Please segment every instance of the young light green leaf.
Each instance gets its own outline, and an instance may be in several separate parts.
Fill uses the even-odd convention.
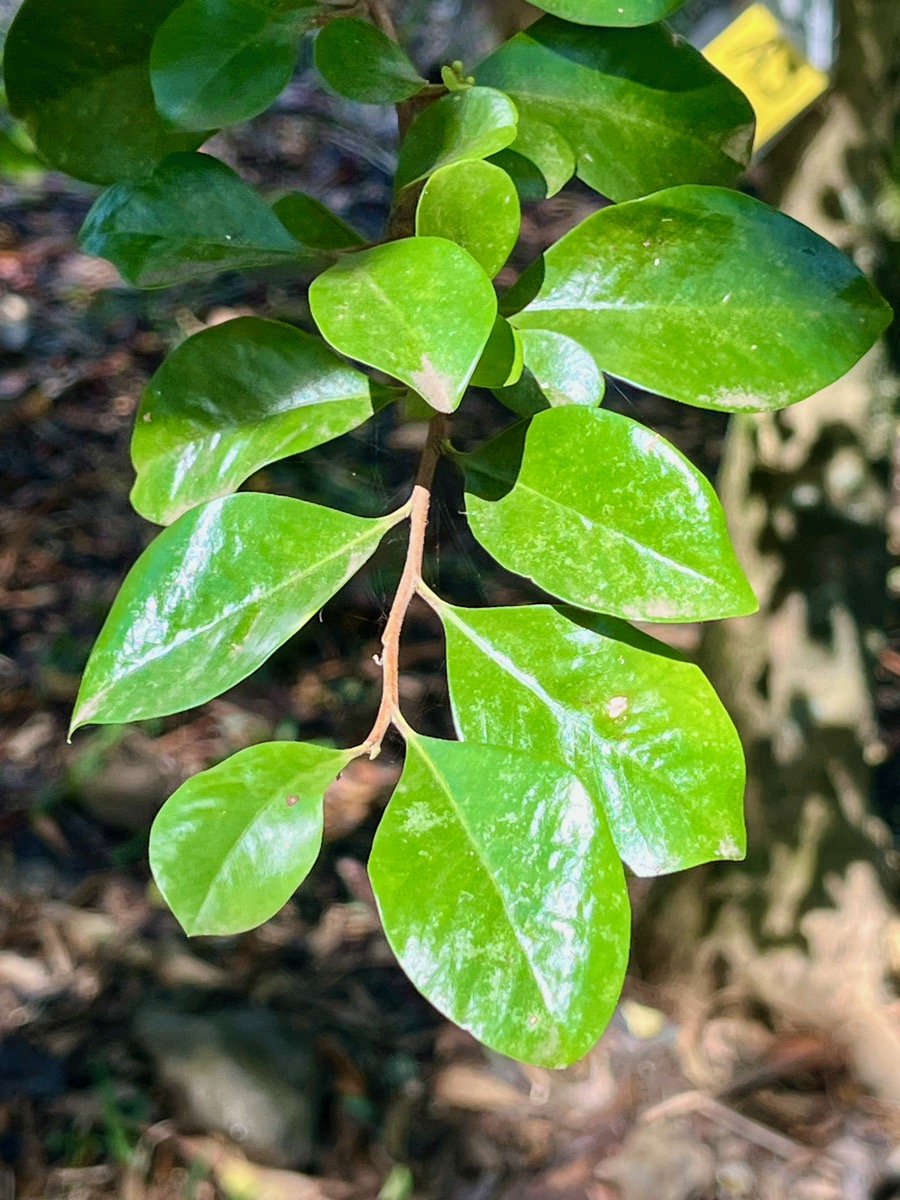
[[[401,518],[397,513],[377,520],[362,519],[287,497],[243,492],[191,510],[160,534],[141,555],[125,579],[88,660],[72,719],[72,730],[89,723],[114,724],[170,714],[201,704],[231,687],[251,673],[321,608],[370,557],[386,531]]]
[[[322,845],[324,792],[350,760],[349,753],[309,744],[274,742],[252,746],[188,780],[170,797],[154,821],[150,837],[150,864],[158,889],[188,935],[232,935],[258,926],[281,910],[312,868]]]
[[[496,397],[507,407],[522,416],[530,416],[547,408],[573,404],[592,407],[601,403],[605,395],[606,386],[604,377],[592,356],[574,340],[554,332],[523,328],[520,332],[523,360],[523,372],[516,384],[495,390]]]
[[[583,1055],[596,1042],[615,1008],[628,958],[630,915],[623,874],[603,817],[578,780],[563,767],[491,746],[441,741],[410,735],[403,775],[376,834],[368,868],[388,939],[407,975],[435,1007],[491,1047],[509,1056],[547,1067],[565,1066]]]
[[[102,193],[89,212],[81,232],[81,247],[88,253],[109,258],[127,281],[137,287],[162,287],[206,274],[284,263],[299,258],[304,250],[254,190],[225,164],[205,154],[173,154],[143,180],[116,184]]]
[[[652,876],[684,869],[712,860],[743,857],[746,842],[743,819],[744,762],[740,741],[728,716],[699,667],[678,659],[668,648],[619,621],[541,606],[476,609],[455,608],[437,601],[447,638],[447,664],[454,716],[459,735],[472,742],[488,741],[568,765],[606,813],[617,849],[629,867],[639,876]]]
[[[208,135],[174,130],[156,111],[150,82],[149,57],[155,32],[178,4],[178,0],[77,0],[24,0],[9,30],[4,49],[4,73],[9,105],[14,115],[24,120],[37,146],[52,166],[78,178],[101,184],[145,174],[170,153],[195,149]]]
[[[499,48],[476,69],[478,81],[508,93],[519,112],[519,135],[511,149],[534,162],[546,177],[550,196],[566,182],[565,159],[558,146],[567,143],[579,177],[589,186],[618,202],[682,182],[732,184],[750,159],[754,127],[753,111],[745,97],[695,50],[660,24],[637,29],[586,28],[550,16],[542,18]]]
[[[493,330],[471,379],[472,386],[488,388],[504,388],[517,382],[521,378],[523,367],[523,356],[520,334],[503,317],[497,316]]]
[[[255,0],[182,0],[159,30],[153,44],[150,62],[152,87],[158,111],[177,128],[203,130],[241,122],[257,115],[269,106],[288,83],[296,61],[300,36],[311,26],[313,17],[320,11],[314,0],[280,0],[275,4]]]
[[[317,35],[314,47],[315,64],[326,83],[337,93],[357,102],[373,104],[396,104],[415,94],[427,83],[418,73],[403,49],[370,23],[353,17],[331,20]]]
[[[706,620],[755,612],[757,603],[731,547],[723,510],[710,484],[669,442],[633,420],[604,409],[566,406],[539,413],[531,421],[518,474],[500,480],[509,490],[498,499],[486,499],[471,489],[466,496],[468,519],[477,540],[505,567],[531,579],[541,588],[580,607],[631,619],[660,622]],[[480,486],[467,466],[473,460],[482,475],[486,468],[477,451],[464,459],[469,480]],[[635,503],[635,483],[639,479],[641,503]],[[495,455],[494,470],[502,475],[504,468]]]
[[[485,159],[509,146],[516,139],[517,119],[516,109],[507,96],[493,88],[479,87],[465,87],[436,101],[423,110],[412,124],[401,146],[394,187],[399,190],[425,178],[438,169],[458,162]]]
[[[197,504],[231,493],[260,467],[324,443],[354,428],[371,416],[376,406],[370,381],[318,340],[282,323],[244,316],[199,332],[178,346],[155,373],[142,398],[132,441],[132,458],[138,475],[131,499],[136,510],[149,519],[166,525]]]
[[[585,25],[619,27],[643,26],[663,20],[672,14],[684,4],[685,0],[535,0],[536,7],[553,14],[567,21]]]
[[[318,276],[309,289],[310,310],[323,336],[341,353],[388,373],[414,389],[439,412],[450,413],[458,406],[494,325],[497,307],[494,289],[481,267],[464,249],[444,239],[415,237],[389,243],[349,255]]]
[[[428,180],[419,200],[416,215],[416,233],[421,236],[438,236],[454,242],[468,251],[492,278],[501,270],[518,239],[521,214],[518,196],[514,183],[505,171],[485,161],[475,160],[457,163],[434,172]]]
[[[350,249],[364,244],[366,239],[318,200],[303,193],[293,192],[279,198],[272,206],[272,210],[288,231],[303,245],[316,250],[328,251]]]
[[[510,320],[518,327],[551,330],[576,338],[607,372],[688,404],[729,411],[776,409],[807,397],[842,376],[872,345],[890,322],[891,311],[873,286],[848,258],[806,227],[750,197],[722,189],[681,186],[635,202],[607,208],[581,223],[548,251],[537,273],[511,290],[524,292],[539,278],[538,294]]]

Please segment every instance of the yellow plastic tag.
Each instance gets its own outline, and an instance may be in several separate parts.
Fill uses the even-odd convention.
[[[790,42],[777,18],[764,3],[754,3],[703,49],[705,57],[744,92],[753,106],[757,119],[755,151],[763,147],[829,88],[829,79],[825,73],[809,63],[800,51]]]

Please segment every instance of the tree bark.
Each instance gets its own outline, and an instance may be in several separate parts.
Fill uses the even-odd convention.
[[[843,379],[817,396],[781,413],[733,418],[718,484],[739,555],[760,600],[759,614],[709,627],[702,646],[703,663],[731,713],[744,741],[748,762],[747,814],[750,850],[745,864],[711,867],[655,883],[642,910],[636,938],[638,966],[652,978],[681,981],[680,994],[714,1003],[723,986],[797,1025],[830,1033],[843,1041],[859,1078],[883,1097],[900,1101],[900,1018],[889,1010],[899,941],[893,903],[895,858],[885,828],[870,812],[871,770],[883,757],[874,704],[874,665],[886,625],[887,514],[897,381],[882,345]],[[819,110],[779,147],[761,170],[763,196],[851,253],[865,270],[877,272],[883,238],[878,216],[900,103],[896,63],[900,62],[900,7],[895,0],[844,0],[838,85]]]

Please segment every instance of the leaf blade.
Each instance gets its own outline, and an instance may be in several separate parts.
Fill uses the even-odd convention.
[[[875,341],[890,320],[890,309],[862,273],[835,248],[802,225],[747,196],[717,188],[679,187],[593,215],[553,246],[543,260],[544,278],[535,297],[509,320],[519,328],[549,328],[577,339],[608,373],[692,405],[730,411],[777,409],[805,398],[841,377]]]
[[[375,520],[357,518],[291,498],[243,492],[190,510],[156,537],[135,563],[122,585],[87,662],[69,732],[87,723],[120,723],[166,715],[206,702],[249,675],[292,635],[364,564],[399,514]]]
[[[493,287],[479,264],[462,248],[442,238],[415,237],[387,243],[346,257],[318,276],[309,288],[310,310],[323,337],[340,352],[394,376],[423,396],[438,411],[448,413],[457,408],[492,330],[498,307]]]
[[[744,760],[739,738],[720,701],[698,667],[679,659],[667,647],[615,620],[544,606],[468,610],[436,601],[447,639],[447,665],[454,719],[461,738],[512,746],[541,758],[561,762],[575,772],[605,812],[619,853],[634,873],[647,877],[678,871],[716,859],[742,857],[747,846],[743,820]]]
[[[509,146],[515,140],[518,117],[515,106],[503,92],[490,87],[466,87],[439,99],[423,110],[412,124],[401,145],[395,180],[395,190],[399,191],[426,178],[437,169],[459,162],[485,159]]]
[[[150,59],[152,88],[158,111],[176,127],[188,130],[203,130],[239,123],[258,115],[270,105],[288,83],[296,61],[300,36],[312,23],[313,16],[320,10],[313,0],[295,0],[272,7],[243,0],[182,0],[156,33]]]
[[[207,274],[279,264],[299,258],[304,249],[285,228],[262,199],[225,164],[205,154],[173,154],[144,179],[115,184],[100,195],[89,212],[81,232],[81,245],[85,252],[110,259],[130,284],[139,287],[161,287]]]
[[[377,831],[369,869],[388,939],[410,978],[436,1007],[498,1051],[549,1067],[567,1064],[584,1054],[599,1036],[617,1001],[628,953],[629,909],[622,873],[603,820],[576,779],[560,767],[490,746],[448,742],[411,735],[402,778]],[[484,786],[485,777],[495,782],[493,802]],[[433,901],[422,905],[423,888]]]
[[[371,104],[397,104],[416,94],[427,82],[417,71],[405,52],[384,33],[368,22],[353,17],[347,17],[327,23],[317,35],[314,47],[314,63],[327,84],[340,95],[357,102]]]
[[[491,457],[493,473],[512,485],[498,498],[481,498],[477,473],[487,464],[476,452],[463,460],[468,474],[466,505],[470,526],[481,545],[507,568],[532,579],[541,588],[577,606],[633,620],[668,622],[746,615],[758,605],[732,550],[723,510],[711,486],[673,446],[637,422],[604,409],[564,406],[539,413],[531,420],[518,473],[510,478],[509,465]],[[633,480],[640,479],[642,504],[634,504]]]
[[[4,47],[5,84],[12,113],[25,121],[41,154],[57,169],[93,183],[108,183],[146,173],[172,152],[194,150],[208,134],[188,133],[171,128],[156,111],[150,82],[149,59],[154,34],[176,6],[179,0],[146,0],[137,6],[127,0],[24,0],[11,26]]]
[[[232,935],[261,925],[285,905],[315,863],[322,841],[324,792],[350,759],[349,753],[301,743],[273,742],[250,747],[188,780],[168,799],[152,824],[149,849],[151,870],[161,894],[189,936]]]
[[[233,492],[259,468],[333,439],[363,423],[378,408],[369,380],[316,339],[282,323],[254,317],[241,317],[196,333],[173,350],[146,387],[136,420],[132,443],[132,460],[138,473],[131,500],[138,512],[156,523],[169,524],[189,508]]]
[[[545,175],[550,196],[567,180],[559,141],[568,145],[579,179],[612,200],[623,201],[683,182],[731,185],[750,160],[754,125],[753,111],[745,97],[689,45],[660,24],[631,29],[599,28],[571,24],[547,15],[495,51],[475,69],[479,82],[507,93],[518,110],[520,135],[510,148],[533,162]]]

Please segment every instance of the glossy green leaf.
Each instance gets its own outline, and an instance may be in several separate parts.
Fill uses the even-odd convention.
[[[472,386],[490,388],[502,388],[513,385],[521,378],[523,367],[523,358],[521,336],[503,317],[497,316],[493,330],[471,379]]]
[[[76,177],[100,184],[142,175],[173,151],[194,149],[207,136],[175,130],[156,111],[150,82],[149,57],[154,35],[178,3],[174,0],[45,0],[24,0],[8,33],[4,50],[4,76],[11,111],[25,122],[39,150],[54,167]]]
[[[546,408],[567,405],[595,406],[603,401],[606,387],[604,376],[591,355],[575,341],[561,334],[538,329],[522,329],[520,333],[523,361],[523,370],[520,378],[515,384],[496,391],[497,398],[513,411],[523,416],[530,416]]]
[[[296,61],[300,36],[310,27],[319,7],[311,0],[182,0],[159,30],[153,44],[150,61],[153,92],[159,112],[180,129],[201,130],[242,122],[265,110],[289,82]]]
[[[710,684],[697,666],[680,660],[673,651],[622,622],[544,606],[475,609],[457,608],[437,601],[447,638],[447,663],[454,717],[461,736],[473,742],[486,740],[565,764],[574,771],[606,813],[619,854],[637,875],[652,876],[684,869],[712,860],[743,857],[746,841],[743,822],[744,760],[738,735]]]
[[[155,373],[142,398],[132,442],[132,457],[138,476],[131,499],[138,512],[157,523],[168,524],[197,504],[229,494],[262,466],[319,445],[353,429],[371,416],[375,408],[370,381],[318,340],[282,323],[244,316],[199,332],[178,346]]]
[[[324,792],[350,760],[349,753],[308,744],[273,742],[247,748],[214,767],[192,777],[171,796],[154,820],[150,838],[150,865],[160,892],[188,935],[231,935],[256,927],[272,917],[285,905],[317,860],[322,841]]]
[[[172,155],[145,179],[117,184],[103,192],[89,212],[81,233],[81,246],[86,252],[110,259],[129,283],[139,287],[162,287],[206,274],[289,262],[302,254],[304,248],[293,238],[259,195],[225,164],[205,154]]]
[[[272,206],[273,211],[288,231],[302,244],[316,250],[329,251],[353,248],[364,244],[366,239],[318,200],[303,193],[295,192],[281,197]]]
[[[597,1040],[615,1008],[628,958],[630,916],[622,870],[603,817],[578,780],[563,767],[494,747],[409,736],[403,775],[377,831],[368,868],[388,939],[407,975],[435,1007],[494,1049],[513,1057],[552,1068],[567,1065],[587,1052]]]
[[[537,295],[510,320],[518,327],[548,329],[573,337],[593,354],[602,369],[642,387],[697,406],[732,411],[776,409],[800,400],[840,378],[873,344],[889,323],[892,312],[873,286],[848,258],[806,227],[747,196],[716,188],[682,187],[595,213],[555,244],[512,293],[538,285]]]
[[[435,410],[449,414],[458,406],[493,328],[497,306],[494,290],[484,271],[464,249],[443,239],[418,237],[396,241],[347,256],[317,277],[308,290],[311,312],[323,336],[340,352],[394,376],[423,396]]]
[[[544,17],[499,48],[476,69],[477,81],[508,93],[519,112],[519,135],[511,149],[534,162],[546,177],[548,194],[555,194],[566,180],[566,157],[559,144],[567,146],[580,179],[614,201],[627,200],[681,182],[732,184],[750,159],[754,126],[753,111],[743,94],[712,67],[700,53],[660,24],[637,29],[590,28]]]
[[[506,494],[495,500],[468,491],[466,503],[469,522],[478,541],[505,567],[529,578],[548,592],[580,607],[631,619],[660,622],[702,620],[740,615],[755,611],[757,603],[731,548],[723,510],[710,484],[669,442],[633,420],[603,409],[568,406],[545,411],[532,418],[520,467]],[[478,460],[478,451],[466,459]]]
[[[243,492],[191,510],[157,536],[128,573],[88,660],[72,719],[72,730],[88,723],[121,723],[174,713],[210,700],[249,675],[321,608],[372,554],[386,531],[400,518],[396,514],[376,520],[362,519],[287,497]]]
[[[403,49],[370,23],[353,17],[331,20],[317,35],[314,48],[315,64],[326,83],[337,93],[357,102],[373,104],[397,104],[418,92],[427,82],[418,73]]]
[[[468,251],[492,278],[501,270],[518,239],[521,213],[515,185],[507,173],[498,167],[484,161],[475,160],[457,163],[436,171],[428,180],[419,200],[416,215],[416,233],[421,236],[438,236],[454,242]]]
[[[685,0],[535,0],[536,7],[570,22],[586,25],[620,27],[640,26],[663,20],[672,14],[684,4]]]
[[[409,129],[401,146],[395,181],[398,190],[425,178],[437,169],[459,162],[485,159],[509,146],[516,139],[517,111],[507,96],[493,88],[479,87],[465,87],[432,103],[420,113]]]

